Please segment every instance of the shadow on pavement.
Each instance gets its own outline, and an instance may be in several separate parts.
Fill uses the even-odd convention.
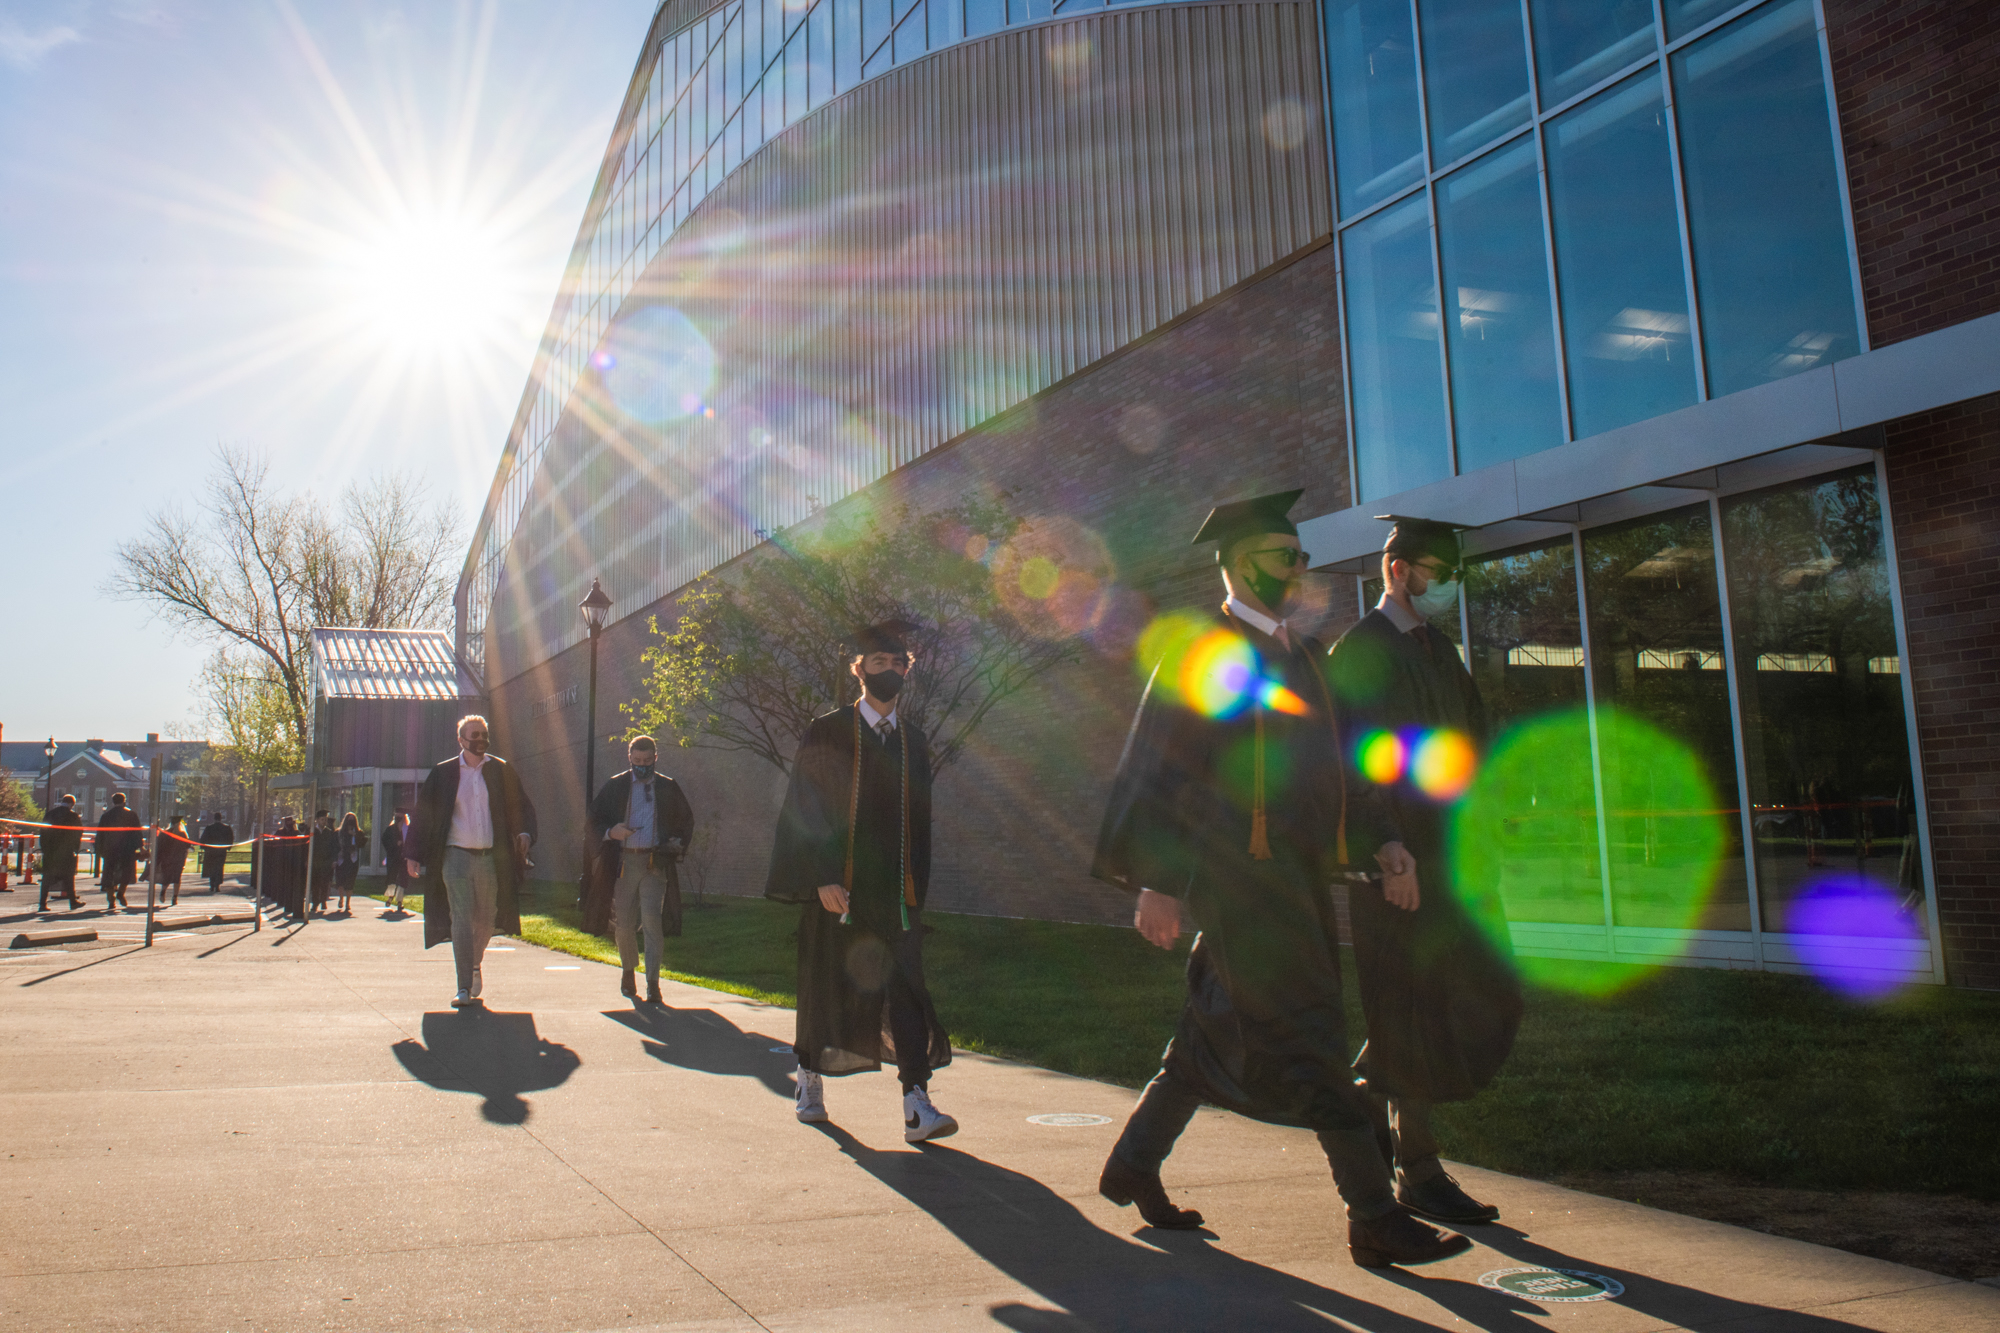
[[[641,1043],[646,1053],[661,1062],[707,1074],[755,1077],[772,1092],[789,1100],[796,1097],[796,1085],[792,1073],[797,1064],[788,1046],[783,1054],[772,1051],[775,1039],[745,1032],[711,1010],[683,1010],[650,1005],[642,1009],[605,1011],[606,1016],[650,1038]]]
[[[582,1062],[570,1048],[539,1038],[531,1013],[503,1013],[475,1007],[457,1011],[425,1013],[422,1024],[423,1042],[401,1040],[390,1049],[412,1077],[442,1091],[475,1093],[484,1099],[481,1109],[484,1119],[497,1124],[522,1124],[531,1116],[531,1106],[520,1094],[554,1088],[565,1082]]]

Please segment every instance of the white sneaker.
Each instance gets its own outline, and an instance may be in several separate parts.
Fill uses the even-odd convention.
[[[472,992],[468,989],[460,988],[450,1003],[453,1008],[464,1008],[472,1006],[475,1002]]]
[[[904,1093],[905,1142],[918,1143],[950,1136],[958,1131],[958,1123],[951,1117],[940,1112],[932,1105],[925,1089],[917,1088]]]
[[[797,1072],[796,1118],[803,1123],[824,1123],[830,1119],[824,1103],[823,1079],[818,1073],[801,1068]]]
[[[481,996],[483,988],[483,973],[481,967],[475,965],[470,992],[471,997],[476,999]]]

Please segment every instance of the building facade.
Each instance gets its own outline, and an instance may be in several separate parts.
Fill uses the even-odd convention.
[[[2000,242],[1994,124],[2000,14],[1987,4],[1833,0],[1388,0],[1106,6],[1014,0],[823,0],[808,6],[668,0],[649,33],[460,585],[461,655],[482,670],[502,752],[520,761],[551,828],[580,820],[588,654],[574,606],[596,576],[618,602],[600,647],[599,774],[615,771],[615,703],[635,697],[649,625],[693,577],[761,552],[765,534],[844,506],[939,507],[980,492],[1072,534],[1146,613],[1210,600],[1214,573],[1183,543],[1213,501],[1300,485],[1322,629],[1335,633],[1365,610],[1388,512],[1462,525],[1470,566],[1454,635],[1509,737],[1527,808],[1509,811],[1497,875],[1520,950],[1563,957],[1798,969],[1830,956],[1877,977],[2000,986],[1995,874],[1992,471],[2000,445]],[[1001,709],[945,781],[936,899],[959,910],[1111,921],[1125,908],[1082,872],[1139,678],[1129,632],[1094,633],[1086,660]],[[721,814],[716,886],[757,891],[781,775],[740,755],[679,752],[690,794]],[[1875,927],[1822,910],[1836,881],[1894,904]]]

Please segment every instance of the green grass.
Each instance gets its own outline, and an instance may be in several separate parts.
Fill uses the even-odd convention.
[[[2000,1197],[2000,994],[1920,986],[1883,1005],[1849,1004],[1803,977],[1689,968],[1630,969],[1616,995],[1591,997],[1564,988],[1567,964],[1555,964],[1547,985],[1530,988],[1526,1018],[1513,1057],[1494,1084],[1474,1101],[1440,1108],[1437,1119],[1449,1157],[1535,1177],[1648,1170],[1716,1171],[1746,1181],[1826,1189],[1891,1189]],[[1179,1013],[1185,952],[1154,950],[1129,929],[933,914],[925,959],[941,1017],[958,1046],[1135,1087],[1151,1076]],[[794,1003],[796,909],[742,898],[687,905],[683,937],[666,942],[674,978],[786,1006]],[[613,945],[578,931],[568,886],[538,884],[523,937],[555,949],[616,964]],[[1350,1032],[1362,1032],[1349,966]]]

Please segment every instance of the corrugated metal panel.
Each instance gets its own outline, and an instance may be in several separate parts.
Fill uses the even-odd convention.
[[[629,614],[758,543],[757,531],[792,524],[1125,346],[1331,231],[1321,120],[1316,12],[1311,4],[1265,2],[1107,11],[961,44],[868,82],[786,130],[711,192],[627,295],[624,309],[661,302],[685,311],[712,340],[722,369],[708,416],[657,426],[626,417],[586,374],[530,485],[492,597],[490,680],[503,681],[581,638],[575,604],[596,574]]]
[[[331,699],[455,700],[461,697],[451,635],[442,631],[318,628],[312,631],[316,696]]]

